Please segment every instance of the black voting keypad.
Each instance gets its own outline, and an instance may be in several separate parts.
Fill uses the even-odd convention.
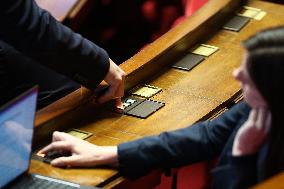
[[[123,112],[124,114],[136,117],[142,118],[146,118],[152,114],[165,105],[164,103],[146,99],[139,98],[134,96],[130,96],[125,98],[124,98],[122,102],[123,102],[123,106],[124,108]]]
[[[66,151],[51,151],[49,152],[44,156],[39,155],[35,153],[32,154],[32,159],[41,161],[46,163],[50,163],[52,160],[60,157],[65,157],[73,155],[70,152]]]
[[[125,114],[141,118],[146,118],[164,106],[166,105],[164,103],[150,100],[146,100],[144,101],[130,110],[125,113]]]
[[[237,32],[241,30],[250,20],[250,18],[241,16],[234,16],[233,18],[226,23],[223,27],[223,28],[228,30]]]
[[[122,101],[123,105],[124,110],[123,108],[123,113],[125,113],[132,109],[144,101],[145,101],[145,99],[137,98],[139,97],[130,96],[126,98],[125,97]]]
[[[201,62],[205,59],[204,56],[193,54],[191,53],[187,55],[180,60],[175,64],[171,67],[184,70],[188,71],[190,70]]]

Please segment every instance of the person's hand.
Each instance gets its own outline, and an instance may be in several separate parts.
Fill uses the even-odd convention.
[[[244,123],[238,131],[234,140],[233,148],[232,151],[232,155],[234,156],[238,156],[251,155],[257,152],[263,143],[265,143],[267,136],[271,126],[271,114],[269,110],[265,108],[260,108],[258,109],[252,109],[250,112],[248,120]]]
[[[64,157],[60,157],[55,159],[51,161],[51,165],[59,167],[73,166],[76,167],[91,167],[99,165],[116,165],[118,161],[117,158],[117,146],[97,146],[88,142],[74,137],[66,133],[55,131],[53,135],[52,143],[47,146],[38,152],[38,154],[46,154],[50,151],[63,151],[70,152],[72,156]]]
[[[104,80],[109,86],[109,87],[105,93],[101,96],[99,97],[98,101],[99,103],[103,103],[109,100],[114,99],[116,100],[116,106],[118,107],[122,107],[121,97],[123,97],[124,93],[124,84],[125,72],[110,59],[110,64],[109,71],[104,79]]]

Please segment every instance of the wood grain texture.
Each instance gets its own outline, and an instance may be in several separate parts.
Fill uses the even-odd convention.
[[[186,21],[169,32],[121,65],[127,74],[126,85],[126,91],[137,84],[145,83],[159,87],[164,90],[151,99],[165,102],[166,106],[145,120],[112,112],[110,104],[100,105],[90,103],[91,93],[87,90],[78,90],[57,102],[38,112],[36,120],[35,149],[47,142],[53,130],[63,130],[74,127],[93,133],[95,135],[86,140],[99,145],[113,145],[139,138],[185,127],[198,121],[206,119],[223,111],[240,95],[240,86],[233,78],[231,74],[234,69],[239,66],[242,59],[243,50],[240,42],[264,28],[284,24],[284,6],[260,1],[249,1],[246,5],[262,9],[268,13],[262,21],[253,20],[239,33],[222,30],[221,26],[241,5],[241,1],[231,0],[211,0],[206,6]],[[116,178],[121,179],[116,170],[104,168],[86,169],[58,169],[37,161],[31,162],[30,172],[46,175],[88,185],[113,186],[109,183],[119,183]],[[219,51],[208,58],[189,72],[173,69],[170,66],[187,54],[189,49],[197,43],[204,43],[219,47]]]
[[[267,180],[262,183],[259,184],[254,187],[251,188],[255,189],[283,189],[284,187],[284,181],[283,183],[284,177],[284,172],[281,173]]]
[[[171,30],[154,42],[149,45],[141,51],[119,66],[126,72],[126,91],[138,84],[150,78],[156,73],[164,69],[174,61],[190,47],[191,47],[201,39],[209,36],[220,28],[224,20],[227,20],[239,6],[241,4],[241,0],[237,0],[233,1],[229,0],[220,0],[216,1],[211,1],[184,22]],[[79,90],[68,96],[68,98],[72,98],[72,100],[64,101],[66,100],[61,100],[40,111],[37,116],[36,125],[40,125],[51,119],[49,114],[50,110],[57,109],[53,114],[51,118],[55,118],[64,113],[72,110],[86,100],[83,99],[90,98],[90,93],[88,92],[83,93],[78,98]],[[59,106],[63,106],[62,111],[58,111]],[[87,92],[87,89],[83,90]]]

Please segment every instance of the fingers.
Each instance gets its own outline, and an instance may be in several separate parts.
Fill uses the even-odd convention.
[[[109,86],[108,90],[101,96],[98,100],[99,103],[103,103],[109,100],[123,97],[124,93],[124,88],[125,72],[120,68],[111,60],[110,61],[110,66],[109,71],[104,80],[106,81],[106,82]]]
[[[269,110],[267,116],[265,123],[265,132],[268,133],[271,127],[271,123],[272,119],[271,113]]]
[[[103,94],[98,100],[99,103],[103,103],[111,99],[117,98],[119,96],[116,96],[116,91],[117,91],[119,86],[115,84],[116,85],[111,85],[106,92],[106,93]]]
[[[45,154],[50,151],[58,150],[62,150],[71,151],[71,145],[70,140],[75,140],[73,136],[70,135],[63,132],[61,132],[55,131],[53,134],[52,143],[42,149],[37,153],[40,154]]]
[[[117,89],[116,92],[117,97],[123,97],[124,95],[124,88],[125,78],[125,74],[123,71],[123,75],[122,75],[120,84]]]
[[[263,130],[266,135],[269,131],[271,126],[271,114],[269,110],[270,109],[264,108],[260,108],[256,110],[257,114],[255,122],[256,129],[257,127],[259,130]]]
[[[93,161],[88,161],[80,155],[71,155],[73,156],[65,157],[61,157],[57,158],[50,162],[50,163],[52,166],[61,167],[91,167],[96,166],[96,163],[91,162]]]
[[[79,140],[79,141],[81,140],[77,138],[67,133],[63,132],[55,131],[53,134],[52,142],[53,140],[53,142],[58,141],[77,141]]]
[[[121,98],[117,98],[115,101],[115,107],[120,110],[123,110],[124,109],[123,104]]]
[[[257,119],[257,113],[258,113],[256,109],[252,109],[250,112],[248,120],[253,123],[255,123]]]
[[[86,165],[81,163],[81,159],[80,156],[76,155],[74,155],[67,157],[63,157],[57,158],[50,162],[52,163],[49,163],[53,166],[60,167],[73,166],[71,167],[85,166],[83,165],[88,166]]]
[[[232,154],[235,156],[246,155],[256,153],[259,149],[262,144],[266,141],[270,127],[271,127],[271,115],[269,109],[262,107],[261,107],[257,109],[251,109],[250,114],[248,119],[238,131],[237,133],[234,141]]]
[[[256,110],[257,112],[257,117],[255,121],[256,124],[255,124],[258,129],[262,129],[264,124],[265,116],[265,111],[267,110],[263,109],[260,108]]]
[[[116,99],[116,104],[115,104],[117,108],[123,109],[123,104],[121,100],[121,97],[125,96],[124,95],[124,88],[125,78],[123,75],[122,80],[121,86],[117,89],[117,94],[119,98]]]
[[[122,81],[120,85],[117,89],[116,94],[115,94],[118,98],[115,99],[115,106],[118,108],[123,109],[123,105],[121,99],[122,96],[123,98],[124,94],[124,88],[125,78],[123,75],[122,80]]]
[[[101,96],[98,100],[99,103],[103,103],[111,99],[116,99],[116,106],[122,106],[121,97],[125,96],[124,95],[124,79],[125,81],[124,77],[123,77],[120,83],[117,86],[117,83],[113,85],[110,85],[110,86],[105,94]]]
[[[72,145],[66,141],[56,141],[58,142],[54,142],[45,147],[38,152],[40,154],[46,154],[47,152],[54,151],[72,151]]]

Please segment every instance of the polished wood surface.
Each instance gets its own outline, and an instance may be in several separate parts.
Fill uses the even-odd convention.
[[[51,15],[55,17],[58,21],[63,22],[76,5],[78,3],[83,0],[35,0],[38,5],[42,8],[46,10],[51,13]]]
[[[183,23],[166,34],[121,65],[127,74],[126,83],[126,91],[140,83],[145,83],[159,87],[164,90],[151,99],[165,102],[166,106],[145,120],[115,113],[108,105],[90,104],[91,94],[88,90],[78,90],[66,97],[39,112],[36,119],[35,148],[42,146],[49,138],[53,130],[64,130],[71,127],[75,127],[95,134],[87,141],[100,145],[115,145],[120,143],[165,131],[174,130],[217,115],[236,101],[240,95],[240,86],[233,78],[231,74],[234,69],[240,65],[243,52],[240,42],[262,29],[273,26],[284,25],[284,6],[260,1],[249,1],[246,5],[262,9],[268,13],[261,21],[253,20],[239,33],[222,30],[221,27],[224,23],[241,5],[241,1],[235,0],[212,0],[199,11]],[[114,186],[110,183],[118,183],[122,180],[116,170],[104,168],[82,169],[59,169],[38,161],[32,160],[30,171],[32,172],[59,178],[86,185]],[[189,72],[171,69],[170,65],[182,58],[195,43],[204,43],[218,47],[221,49]]]
[[[162,68],[165,68],[179,57],[187,49],[197,43],[200,38],[204,38],[204,36],[208,36],[219,29],[223,23],[224,20],[228,19],[228,15],[231,15],[239,6],[241,0],[237,0],[233,1],[229,0],[219,0],[217,1],[211,1],[184,22],[171,30],[167,33],[122,64],[121,67],[126,73],[126,91],[132,87],[150,77]],[[77,95],[81,93],[81,90],[75,91],[73,97],[71,96],[72,100],[65,101],[65,100],[53,104],[37,114],[36,126],[41,125],[52,118],[56,118],[62,114],[77,107],[77,105],[82,103],[81,101],[89,98],[91,94],[87,89],[83,89],[82,97]],[[57,111],[53,113],[51,118],[49,112],[56,110]],[[63,104],[62,110],[59,110]]]
[[[283,189],[284,187],[284,172],[283,172],[279,174],[275,176],[274,176],[266,181],[263,181],[265,182],[259,184],[252,188],[255,189]]]

